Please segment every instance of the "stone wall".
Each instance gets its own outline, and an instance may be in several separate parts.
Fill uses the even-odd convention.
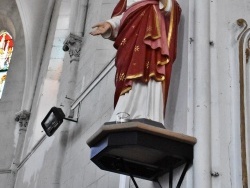
[[[74,15],[78,16],[83,14],[76,14],[74,9],[69,8],[76,7],[79,9],[86,10],[86,4],[80,1],[62,1],[55,9],[58,13],[58,19],[52,19],[52,25],[55,25],[54,32],[50,30],[49,38],[54,41],[51,53],[49,53],[50,46],[46,46],[45,55],[42,67],[35,98],[32,109],[29,129],[27,133],[23,155],[23,161],[18,172],[16,187],[71,187],[117,187],[119,183],[119,175],[103,172],[92,164],[89,159],[89,149],[86,144],[86,139],[98,129],[98,127],[108,120],[113,108],[113,93],[114,89],[113,82],[114,69],[102,80],[99,83],[81,104],[78,123],[64,121],[53,137],[44,137],[40,123],[52,106],[57,106],[62,108],[67,116],[69,113],[69,109],[73,99],[79,96],[113,57],[115,53],[111,42],[106,41],[99,37],[93,37],[88,34],[92,25],[104,18],[109,16],[105,7],[114,6],[114,3],[97,1],[89,1],[88,13],[86,19],[86,24],[83,24],[83,32],[79,32],[80,28],[75,27],[73,23],[69,23],[70,17]],[[84,33],[80,61],[74,61],[70,63],[70,58],[68,52],[64,53],[62,49],[64,41],[70,32],[75,34]],[[84,22],[76,16],[75,19]],[[99,12],[96,10],[103,10]]]
[[[90,150],[86,144],[86,140],[105,122],[109,120],[113,107],[114,80],[115,68],[111,69],[104,78],[98,80],[98,76],[112,60],[115,54],[111,41],[89,35],[92,25],[109,18],[111,11],[115,5],[116,0],[92,0],[83,2],[79,0],[65,0],[56,2],[50,27],[47,44],[45,50],[36,91],[32,105],[32,112],[22,157],[23,161],[19,167],[16,188],[38,188],[42,187],[55,188],[81,187],[88,188],[118,188],[133,187],[132,183],[127,178],[127,184],[119,184],[120,175],[103,171],[97,167],[89,160]],[[197,137],[198,142],[195,148],[195,155],[193,167],[189,170],[182,187],[201,187],[205,188],[218,187],[241,187],[241,158],[239,124],[240,124],[239,101],[238,44],[236,39],[241,30],[236,24],[237,18],[249,18],[249,2],[230,2],[223,0],[219,2],[206,0],[202,2],[178,0],[183,10],[179,29],[178,50],[178,57],[174,65],[171,81],[170,92],[167,107],[165,126],[169,129],[182,133]],[[65,121],[52,137],[46,137],[42,131],[40,123],[52,106],[59,106],[68,116],[72,103],[80,96],[85,96],[74,111],[74,118],[78,117],[78,123]],[[70,32],[82,38],[82,46],[79,61],[70,62],[71,59],[68,52],[64,53],[62,49],[64,41]],[[137,179],[139,186],[144,188],[159,187],[156,183]],[[163,175],[159,180],[163,187],[168,187],[168,175]],[[182,168],[175,170],[174,179],[174,185],[180,175]],[[84,95],[91,84],[95,86],[90,92]],[[211,176],[217,172],[219,176]]]

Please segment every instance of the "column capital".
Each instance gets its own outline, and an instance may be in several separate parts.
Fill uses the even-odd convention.
[[[23,110],[21,111],[16,113],[15,116],[15,121],[19,123],[20,129],[23,129],[21,128],[25,129],[27,128],[29,119],[30,117],[30,112],[26,111],[28,110]]]
[[[81,48],[82,42],[82,37],[78,36],[74,34],[70,33],[68,37],[65,39],[63,49],[65,51],[69,51],[70,59],[71,57],[70,62],[75,61],[79,61]]]

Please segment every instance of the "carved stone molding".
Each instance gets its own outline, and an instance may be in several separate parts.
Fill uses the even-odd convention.
[[[245,51],[246,57],[246,63],[248,63],[250,55],[250,38],[248,38],[247,45],[247,47]]]
[[[82,37],[80,37],[74,34],[70,33],[68,37],[65,39],[63,49],[65,51],[69,51],[70,58],[71,58],[70,62],[75,61],[79,61],[81,48],[82,42]]]
[[[245,65],[248,61],[249,59],[250,47],[249,41],[250,35],[250,29],[246,20],[241,18],[237,20],[237,24],[241,27],[244,28],[240,34],[238,35],[237,39],[239,42],[239,66],[240,86],[240,124],[241,154],[242,175],[242,187],[248,187],[248,170],[247,165],[248,167],[247,152],[247,138],[246,134],[247,132],[246,125],[247,127],[246,118],[246,99],[245,92],[246,88],[245,79]],[[244,54],[245,52],[246,59],[244,59]],[[246,44],[247,41],[247,46]]]
[[[28,126],[28,122],[30,117],[30,112],[26,111],[28,110],[24,110],[22,111],[21,111],[17,113],[16,113],[15,117],[15,121],[19,123],[20,129],[22,129],[26,130],[27,126]]]

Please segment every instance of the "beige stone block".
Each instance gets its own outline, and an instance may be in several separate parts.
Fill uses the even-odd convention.
[[[83,181],[84,179],[83,186],[83,187],[87,187],[89,186],[96,181],[96,167],[93,163],[89,163],[89,164],[85,166],[84,171],[84,176],[85,174]]]
[[[62,47],[52,47],[51,56],[52,59],[63,59],[64,55],[65,55],[65,53],[62,49]]]
[[[53,42],[53,46],[62,47],[65,40],[65,37],[55,37]]]
[[[100,17],[101,16],[100,18],[104,20],[110,19],[114,8],[115,6],[115,4],[111,4],[107,3],[109,4],[102,4],[101,9],[101,13]]]
[[[83,186],[83,175],[84,174],[79,173],[75,174],[73,184],[72,183],[71,187],[76,188],[84,187]]]
[[[66,39],[66,38],[69,34],[69,29],[68,28],[66,29],[57,29],[55,32],[55,37],[59,38],[63,38]]]
[[[68,16],[70,15],[71,7],[71,1],[66,0],[68,1],[63,1],[62,0],[59,14],[61,17],[61,15]]]
[[[109,176],[107,175],[103,176],[97,181],[97,188],[110,188],[108,186]]]
[[[69,16],[66,16],[62,15],[58,17],[57,23],[57,27],[56,28],[61,30],[64,29],[69,29]]]
[[[108,187],[109,188],[118,188],[119,186],[119,184],[120,174],[112,173],[108,173],[109,178]]]

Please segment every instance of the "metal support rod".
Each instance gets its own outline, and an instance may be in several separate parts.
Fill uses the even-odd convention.
[[[173,186],[173,169],[171,166],[169,174],[169,188],[172,188]]]
[[[110,72],[115,65],[114,61],[115,57],[115,54],[112,59],[108,62],[106,67],[102,68],[104,69],[100,71],[100,72],[94,79],[86,88],[75,101],[75,103],[74,101],[72,105],[71,103],[71,110],[75,109],[79,104],[81,102],[85,99],[86,95],[87,97],[88,95],[101,80]]]
[[[130,173],[130,169],[126,166],[125,166],[123,158],[120,158],[120,161],[121,159],[123,169],[128,173],[134,184],[136,188],[139,188],[131,172]]]
[[[160,183],[158,178],[157,177],[156,181],[158,184],[160,188],[162,188],[161,184]]]
[[[189,167],[190,163],[188,162],[187,162],[184,168],[180,178],[176,187],[176,188],[180,188],[181,185],[184,179],[186,173]]]
[[[74,122],[78,122],[78,119],[74,120],[76,119],[67,118],[63,118],[63,119]]]
[[[132,174],[130,174],[130,178],[131,178],[136,188],[139,188]]]

